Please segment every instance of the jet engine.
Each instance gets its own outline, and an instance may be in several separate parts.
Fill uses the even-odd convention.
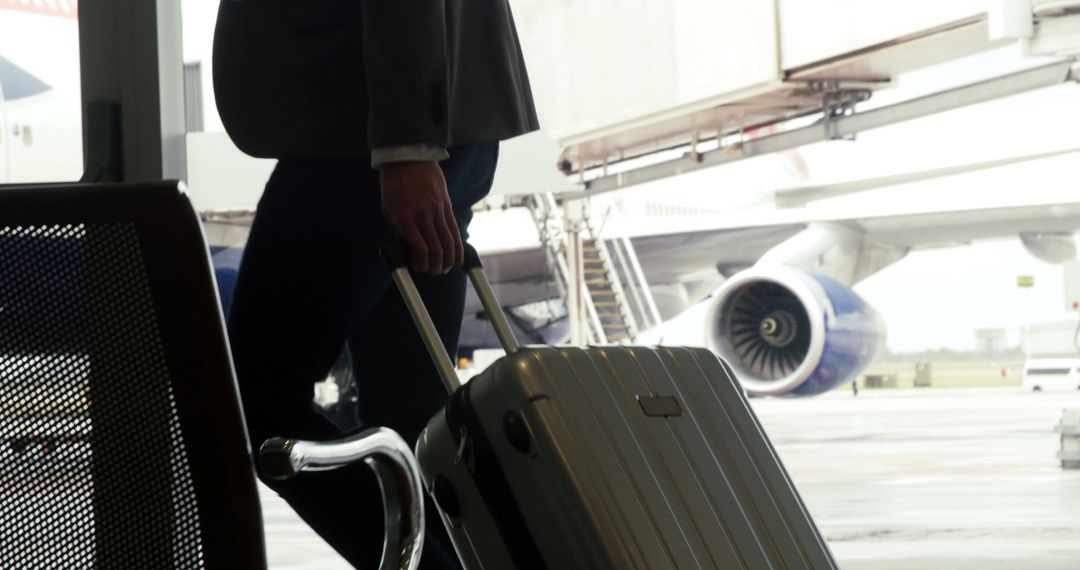
[[[750,395],[805,396],[819,394],[855,379],[872,361],[884,342],[885,332],[883,321],[875,310],[846,285],[823,275],[778,266],[750,269],[733,276],[718,291],[708,313],[706,339],[709,347],[731,365],[743,386]]]

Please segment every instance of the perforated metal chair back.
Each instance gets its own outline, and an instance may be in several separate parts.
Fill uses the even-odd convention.
[[[266,564],[256,483],[205,242],[195,212],[175,182],[146,185],[87,186],[83,185],[0,188],[0,568],[264,568]]]

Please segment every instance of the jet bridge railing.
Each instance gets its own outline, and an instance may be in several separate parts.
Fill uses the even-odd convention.
[[[642,327],[642,331],[662,324],[662,320],[652,292],[645,276],[635,249],[628,235],[611,241],[627,278],[627,282],[632,294]]]

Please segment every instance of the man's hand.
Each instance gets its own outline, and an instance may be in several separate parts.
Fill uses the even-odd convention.
[[[436,274],[445,273],[453,267],[463,265],[465,253],[442,171],[436,162],[401,162],[384,164],[380,167],[382,207],[384,215],[396,233],[408,243],[414,271]]]

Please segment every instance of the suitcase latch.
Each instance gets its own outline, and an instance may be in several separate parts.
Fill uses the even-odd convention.
[[[683,416],[683,411],[677,399],[673,396],[638,396],[638,401],[646,415],[652,417],[668,417]]]
[[[467,469],[470,474],[474,472],[474,457],[472,444],[467,427],[461,426],[459,433],[459,445],[454,460],[454,464],[463,464]]]

